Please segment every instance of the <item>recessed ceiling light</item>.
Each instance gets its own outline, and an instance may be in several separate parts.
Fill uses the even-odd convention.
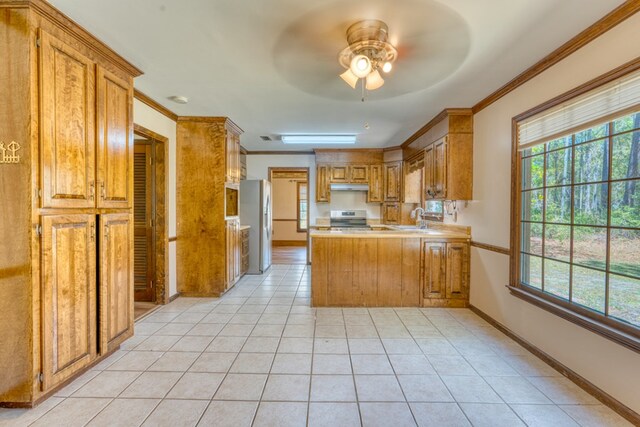
[[[172,96],[168,98],[168,99],[176,103],[181,104],[187,104],[189,100],[187,97],[183,96]]]
[[[350,134],[305,134],[303,135],[282,135],[282,142],[286,144],[356,144],[356,135]]]

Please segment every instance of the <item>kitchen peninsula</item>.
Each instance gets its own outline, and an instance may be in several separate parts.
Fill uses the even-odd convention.
[[[312,305],[316,307],[330,306],[339,307],[430,307],[467,307],[469,295],[469,255],[470,233],[468,227],[441,226],[424,230],[413,227],[398,227],[388,226],[383,230],[369,231],[359,230],[355,231],[315,230],[311,232],[312,248]]]

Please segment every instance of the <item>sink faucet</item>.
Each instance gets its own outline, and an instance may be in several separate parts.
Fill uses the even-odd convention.
[[[423,229],[427,228],[427,223],[424,219],[425,213],[424,209],[422,207],[418,207],[411,211],[410,217],[416,220],[416,226],[421,229]]]

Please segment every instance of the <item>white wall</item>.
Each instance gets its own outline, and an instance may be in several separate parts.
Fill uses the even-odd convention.
[[[318,204],[317,209],[319,217],[330,217],[330,210],[356,210],[354,209],[366,210],[368,219],[381,219],[381,203],[367,203],[367,192],[357,191],[331,191],[331,202],[329,203]]]
[[[134,123],[144,127],[169,139],[168,180],[168,237],[176,237],[176,122],[163,115],[140,101],[134,99]],[[169,296],[174,296],[177,292],[176,269],[176,242],[169,242],[169,261],[168,270]]]
[[[273,220],[273,241],[307,241],[307,232],[297,232],[298,199],[297,190],[298,192],[297,181],[289,178],[278,178],[272,180],[272,198]]]
[[[461,211],[457,223],[472,226],[472,237],[475,241],[509,248],[510,226],[511,121],[512,117],[625,63],[640,55],[640,12],[474,116],[474,201]],[[471,303],[534,345],[594,384],[635,411],[640,413],[640,394],[637,389],[640,382],[640,354],[636,353],[510,295],[505,287],[508,283],[509,257],[473,247],[471,257]]]

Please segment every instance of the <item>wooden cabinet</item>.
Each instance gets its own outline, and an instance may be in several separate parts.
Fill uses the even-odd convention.
[[[379,202],[383,202],[383,170],[382,165],[370,165],[369,184],[369,190],[367,196],[367,202],[370,203]]]
[[[447,195],[447,139],[446,137],[434,143],[433,186],[433,190],[435,195],[434,198],[442,199],[446,199]]]
[[[435,196],[434,173],[435,161],[434,145],[430,145],[425,149],[424,154],[424,195],[425,199],[433,199]]]
[[[97,355],[96,259],[96,228],[95,215],[85,214],[42,216],[42,293],[41,307],[42,313],[43,389],[48,390],[70,378],[73,374],[93,361]]]
[[[121,78],[102,67],[98,67],[97,80],[97,172],[96,185],[99,192],[97,199],[97,208],[128,208],[132,206],[133,149],[132,114],[133,87],[130,81]]]
[[[11,34],[0,41],[0,92],[5,96],[0,106],[0,126],[3,140],[19,147],[14,165],[0,165],[0,198],[5,215],[0,218],[0,307],[4,323],[0,333],[0,366],[7,367],[0,378],[0,403],[15,406],[30,406],[108,354],[133,332],[133,235],[131,226],[133,194],[133,77],[140,75],[140,71],[47,3],[27,1],[21,2],[3,2],[0,18],[0,34]]]
[[[463,307],[468,305],[469,291],[469,243],[465,241],[457,242],[438,242],[424,240],[422,244],[422,269],[424,305],[429,306],[446,306]]]
[[[385,202],[401,201],[401,185],[402,177],[401,172],[402,168],[401,161],[389,162],[383,165],[383,183],[384,193],[383,197]]]
[[[241,264],[240,275],[242,276],[246,274],[249,268],[249,241],[250,229],[246,228],[241,231]]]
[[[226,220],[226,279],[225,290],[230,289],[239,279],[241,275],[241,266],[242,258],[241,251],[242,247],[240,229],[240,223],[238,219]]]
[[[203,297],[218,297],[239,278],[240,247],[238,243],[237,218],[232,218],[235,209],[226,209],[227,194],[230,201],[237,201],[238,184],[227,181],[239,176],[239,171],[231,173],[228,166],[232,164],[226,155],[231,152],[231,145],[238,146],[240,129],[227,117],[180,117],[177,122],[176,131],[176,206],[177,224],[176,269],[178,290],[182,296]]]
[[[404,203],[416,204],[421,206],[424,198],[423,193],[424,158],[424,153],[420,152],[419,154],[404,162],[403,171],[404,182],[403,183],[403,197],[402,199]]]
[[[472,196],[472,159],[473,155],[472,148],[473,134],[450,134],[436,141],[425,148],[425,195],[427,199],[444,200],[470,200]]]
[[[225,152],[225,181],[228,183],[239,183],[241,178],[240,149],[240,141],[239,134],[241,130],[235,126],[229,126],[227,130]]]
[[[316,170],[316,202],[321,203],[326,202],[330,202],[330,171],[331,167],[327,165],[317,165]]]
[[[116,213],[114,214],[105,214],[100,217],[100,311],[102,319],[101,326],[101,346],[102,352],[109,352],[114,350],[125,340],[133,335],[134,317],[134,297],[133,270],[132,266],[134,257],[133,248],[133,228],[130,215],[126,213]]]
[[[354,183],[369,183],[369,165],[349,165],[349,182]]]
[[[401,203],[385,203],[382,205],[383,223],[392,225],[401,223]]]
[[[45,30],[40,30],[40,49],[41,83],[39,89],[41,108],[40,172],[42,177],[42,208],[89,208],[95,206],[95,181],[96,89],[95,63],[87,57],[61,41],[51,36]]]
[[[348,165],[333,165],[330,169],[330,183],[349,183],[349,169]]]

